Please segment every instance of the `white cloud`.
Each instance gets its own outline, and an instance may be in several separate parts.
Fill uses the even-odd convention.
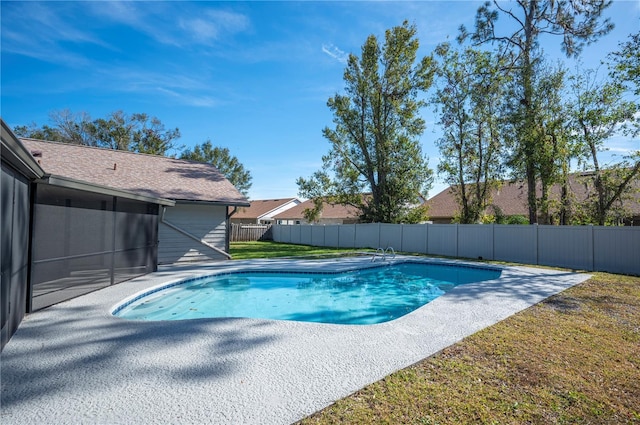
[[[52,63],[60,63],[71,66],[83,66],[89,63],[86,58],[64,46],[64,44],[91,44],[111,49],[114,48],[89,32],[70,25],[76,15],[76,9],[72,6],[66,5],[54,8],[47,3],[23,2],[16,2],[2,5],[2,52],[17,54]]]
[[[208,44],[219,39],[222,36],[235,34],[244,31],[250,27],[250,22],[247,16],[237,13],[218,10],[207,10],[204,14],[200,13],[195,17],[190,17],[179,19],[179,27],[189,35],[193,39],[201,43]]]
[[[166,95],[174,99],[181,104],[189,106],[204,107],[213,107],[221,103],[214,98],[215,97],[210,96],[195,94],[186,94],[182,92],[179,92],[161,87],[156,87],[156,91],[164,95]]]
[[[126,93],[128,97],[137,96],[143,98],[154,99],[164,102],[188,106],[205,107],[215,107],[226,102],[220,98],[220,91],[209,82],[205,80],[206,76],[193,77],[180,70],[175,70],[171,72],[156,72],[143,69],[135,69],[115,67],[97,69],[92,79],[95,85],[99,84],[100,88],[115,93]]]
[[[334,59],[343,64],[347,63],[349,55],[334,45],[332,44],[322,44],[322,51]]]

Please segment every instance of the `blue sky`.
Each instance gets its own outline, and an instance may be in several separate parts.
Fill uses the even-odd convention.
[[[385,30],[408,20],[417,25],[421,56],[429,54],[438,43],[455,38],[460,24],[472,28],[479,1],[401,1],[235,2],[175,1],[153,2],[1,2],[1,114],[8,125],[49,124],[50,111],[68,109],[75,113],[87,112],[94,120],[118,109],[130,113],[143,112],[159,118],[168,129],[178,127],[182,135],[178,143],[189,147],[210,139],[215,146],[227,147],[253,175],[250,199],[265,199],[297,196],[296,178],[309,176],[321,167],[321,157],[329,150],[329,143],[321,136],[322,128],[332,125],[332,116],[326,105],[327,98],[344,89],[343,73],[348,52],[360,55],[360,48],[370,33],[383,39]],[[606,13],[616,25],[614,32],[584,50],[582,62],[592,68],[631,33],[639,31],[640,0],[616,1]],[[439,135],[431,108],[422,111],[429,126],[421,139],[432,168],[436,168],[439,154],[433,144]],[[610,145],[613,152],[640,148],[637,141],[620,140]],[[548,56],[561,58],[558,37],[543,43]],[[446,187],[438,180],[429,197]]]

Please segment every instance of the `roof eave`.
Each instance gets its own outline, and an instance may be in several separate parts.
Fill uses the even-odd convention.
[[[175,204],[191,204],[214,205],[224,206],[245,207],[249,207],[250,205],[249,201],[235,200],[212,201],[210,200],[193,200],[179,199],[175,199]]]
[[[43,177],[45,172],[13,132],[4,121],[0,118],[1,126],[1,154],[2,158],[18,170],[31,178],[36,179]]]
[[[54,186],[87,191],[110,196],[116,196],[129,199],[166,206],[174,206],[176,202],[170,199],[146,196],[128,191],[90,183],[62,176],[52,175],[48,175],[36,182],[49,184]]]

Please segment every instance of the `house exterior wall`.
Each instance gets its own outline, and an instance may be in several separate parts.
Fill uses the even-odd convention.
[[[358,218],[320,218],[316,223],[310,223],[302,217],[297,219],[280,219],[274,224],[287,225],[298,225],[302,224],[311,225],[333,225],[354,224],[358,222]]]
[[[231,223],[236,224],[257,224],[257,222],[258,220],[254,218],[234,218],[232,215],[231,222]]]
[[[220,260],[227,258],[223,255],[163,223],[165,221],[218,248],[225,251],[227,234],[226,223],[226,206],[188,203],[177,203],[174,207],[165,208],[164,218],[160,220],[159,229],[158,264],[167,264],[185,262]]]

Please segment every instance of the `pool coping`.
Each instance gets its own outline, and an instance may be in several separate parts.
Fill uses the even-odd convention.
[[[111,315],[112,308],[127,298],[153,287],[184,279],[248,268],[335,269],[371,265],[370,257],[318,260],[252,260],[165,267],[154,273],[73,299],[27,316],[2,353],[2,423],[28,424],[45,423],[103,423],[107,424],[152,423],[288,424],[296,421],[395,371],[411,365],[480,330],[587,279],[590,275],[530,267],[494,266],[502,269],[501,279],[458,286],[432,302],[396,320],[372,325],[344,325],[256,319],[202,319],[182,321],[152,322],[125,320]],[[478,262],[398,256],[396,260],[474,266]]]

